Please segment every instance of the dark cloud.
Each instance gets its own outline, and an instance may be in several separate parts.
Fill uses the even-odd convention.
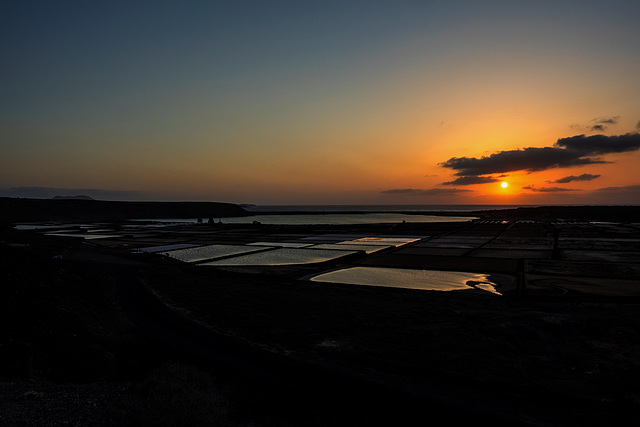
[[[638,123],[636,125],[636,129],[640,130],[640,121],[638,121]]]
[[[614,125],[618,123],[619,116],[614,116],[610,117],[600,117],[592,120],[595,124],[590,126],[590,131],[603,131],[607,129],[609,125]]]
[[[628,133],[623,135],[615,136],[595,135],[591,136],[579,135],[571,137],[558,139],[554,146],[566,149],[580,155],[580,157],[598,155],[604,155],[608,154],[635,151],[640,149],[640,135],[636,133]]]
[[[536,192],[550,193],[553,192],[563,192],[578,191],[575,189],[569,189],[557,187],[537,187],[537,188],[532,185],[528,186],[522,187],[522,189],[528,190]]]
[[[502,151],[480,159],[464,157],[458,158],[454,157],[440,164],[441,166],[457,170],[456,176],[475,176],[524,170],[531,172],[540,171],[552,168],[568,167],[592,164],[601,164],[606,162],[599,159],[585,158],[581,155],[566,149],[554,147],[530,147],[520,150]]]
[[[630,186],[614,187],[610,187],[600,188],[594,191],[601,192],[606,192],[627,193],[640,193],[640,185],[628,185]]]
[[[451,181],[442,183],[442,185],[466,185],[483,184],[497,182],[500,180],[494,177],[472,176],[463,176]]]
[[[609,163],[596,156],[614,153],[628,152],[640,149],[640,133],[629,133],[624,135],[616,136],[595,135],[591,136],[580,135],[560,139],[551,147],[530,147],[523,149],[498,152],[481,158],[454,157],[438,165],[456,170],[455,176],[477,176],[518,171],[536,172],[554,168],[562,168],[587,165]]]
[[[453,188],[447,189],[436,188],[432,189],[397,189],[385,190],[380,193],[387,194],[401,194],[421,196],[432,196],[449,195],[453,195],[461,193],[472,192],[472,190],[460,189]]]
[[[573,175],[561,178],[555,181],[546,181],[549,183],[568,183],[574,181],[590,181],[598,178],[602,175],[598,175],[588,174],[587,173],[577,176]]]
[[[594,119],[592,121],[598,124],[607,124],[612,125],[617,124],[620,117],[621,116],[614,116],[610,117],[602,117]]]
[[[598,131],[600,132],[606,130],[609,126],[618,124],[620,116],[608,116],[598,117],[591,120],[587,123],[580,124],[576,123],[570,125],[569,127],[578,131],[582,131],[586,130],[592,132]]]

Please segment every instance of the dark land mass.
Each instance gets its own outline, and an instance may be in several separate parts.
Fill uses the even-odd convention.
[[[92,198],[92,197],[84,195],[77,195],[73,196],[55,196],[51,199],[56,200],[96,200]]]
[[[637,265],[620,255],[636,257],[640,235],[638,226],[523,224],[503,224],[504,215],[491,223],[425,223],[336,226],[199,225],[164,228],[156,233],[91,242],[17,231],[7,225],[0,227],[0,425],[219,425],[246,426],[458,424],[462,422],[490,422],[495,425],[635,425],[640,411],[640,294],[594,293],[584,286],[563,292],[541,279],[502,289],[503,295],[473,292],[437,292],[309,282],[302,277],[342,265],[428,264],[431,268],[521,274],[555,270],[567,277],[590,275],[615,285],[640,278]],[[413,247],[316,266],[264,269],[216,269],[184,264],[153,254],[131,254],[135,242],[153,245],[190,241],[233,244],[314,234],[365,233],[432,236],[455,240],[457,234],[476,238],[494,234],[493,248],[523,243],[532,247],[550,241],[550,257],[529,263],[514,256],[506,259],[474,257],[473,252],[490,248],[468,249],[470,256],[443,256],[447,248]],[[620,257],[617,263],[564,261],[562,252],[570,244]]]
[[[484,219],[527,220],[550,221],[561,221],[565,220],[578,221],[602,221],[628,223],[638,221],[640,217],[640,206],[545,206],[541,207],[524,207],[513,209],[508,209],[470,212],[474,215],[478,216]]]
[[[90,221],[169,218],[212,218],[246,216],[247,212],[237,205],[227,203],[209,202],[131,202],[73,199],[40,199],[0,198],[0,223],[7,223],[41,221]]]

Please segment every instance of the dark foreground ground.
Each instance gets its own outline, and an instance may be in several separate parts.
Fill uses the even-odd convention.
[[[183,242],[189,234],[213,242],[240,242],[256,236],[273,238],[314,233],[364,231],[353,226],[312,229],[260,227],[182,229],[92,245],[4,228],[0,245],[1,272],[0,333],[0,425],[372,425],[382,420],[399,425],[451,424],[463,419],[509,425],[635,425],[640,411],[640,307],[637,257],[640,241],[637,225],[473,224],[433,224],[371,227],[375,233],[446,235],[453,242],[457,231],[466,237],[496,235],[490,243],[460,252],[460,248],[442,246],[446,236],[414,247],[343,261],[350,265],[404,266],[456,270],[486,270],[513,275],[516,283],[501,296],[487,293],[418,291],[308,282],[300,278],[329,266],[299,268],[220,270],[180,264],[153,255],[130,255],[123,245]],[[128,287],[140,286],[142,300],[127,292]],[[262,364],[261,355],[277,355],[274,364]],[[203,347],[190,340],[210,339],[217,344]],[[299,368],[294,379],[281,360]],[[522,245],[530,248],[525,262]],[[182,327],[185,335],[170,335]]]

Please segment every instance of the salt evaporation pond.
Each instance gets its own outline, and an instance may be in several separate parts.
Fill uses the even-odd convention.
[[[271,249],[266,247],[262,247],[241,245],[227,245],[218,244],[214,245],[210,245],[163,252],[161,254],[181,261],[191,263],[209,260],[222,257],[237,255]]]
[[[116,235],[108,234],[110,235],[100,234],[91,234],[73,233],[69,233],[54,232],[50,233],[46,233],[44,234],[50,236],[65,237],[69,237],[87,240],[100,239],[114,238],[123,237],[120,235]]]
[[[336,259],[357,253],[359,251],[331,250],[312,249],[300,248],[281,248],[270,250],[204,263],[199,265],[210,266],[276,266],[305,264],[318,263]]]
[[[363,234],[322,234],[312,236],[302,237],[297,240],[301,241],[318,242],[327,243],[333,243],[349,241],[359,239],[368,236]]]
[[[196,244],[170,244],[168,245],[164,245],[148,247],[140,248],[133,250],[133,252],[140,252],[151,253],[176,250],[181,249],[191,248],[201,246]]]
[[[311,246],[311,243],[306,243],[284,242],[255,242],[253,243],[249,243],[246,245],[257,246],[263,246],[278,247],[301,248]]]
[[[448,291],[477,289],[497,294],[496,287],[501,284],[513,284],[513,278],[505,275],[485,274],[465,272],[391,268],[369,267],[352,267],[321,274],[310,279],[315,282],[337,283],[425,290]]]
[[[46,230],[48,229],[53,230],[64,229],[68,229],[80,226],[79,224],[56,224],[52,225],[48,224],[19,224],[14,226],[15,229],[20,231],[29,230]]]
[[[364,237],[358,239],[340,242],[338,244],[361,245],[378,245],[397,246],[420,240],[422,237]]]
[[[371,245],[357,244],[349,244],[350,242],[344,243],[338,243],[336,244],[332,243],[328,243],[315,245],[310,248],[315,249],[323,249],[346,250],[364,251],[368,254],[378,252],[378,251],[392,247],[392,246]]]

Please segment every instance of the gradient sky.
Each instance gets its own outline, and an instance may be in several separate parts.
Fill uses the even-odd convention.
[[[640,1],[421,1],[417,0],[367,1],[34,1],[5,1],[0,8],[0,195],[43,197],[84,194],[103,199],[204,200],[264,204],[531,204],[581,203],[640,204]]]

